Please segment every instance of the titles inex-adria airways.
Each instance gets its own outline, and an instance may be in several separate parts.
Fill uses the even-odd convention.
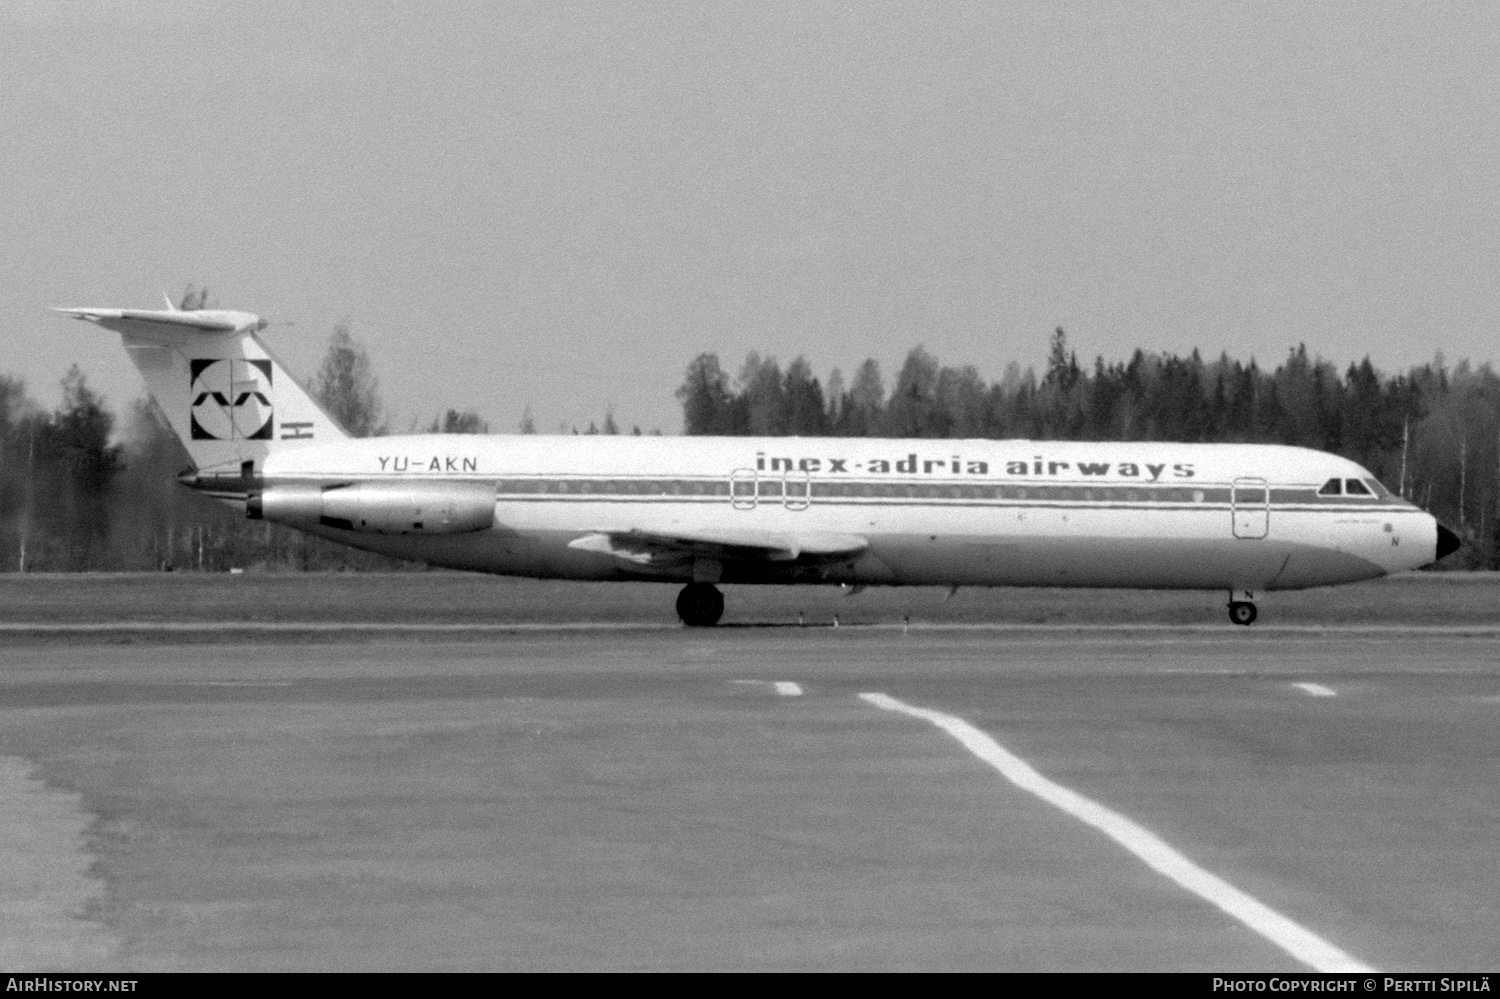
[[[938,458],[919,458],[914,452],[895,460],[876,458],[861,461],[832,457],[825,458],[769,456],[762,451],[756,453],[756,471],[803,471],[811,473],[846,473],[935,475],[939,474],[987,476],[991,474],[990,462],[954,455]],[[1142,478],[1152,481],[1159,480],[1169,467],[1166,463],[1126,462],[1100,462],[1047,460],[1043,455],[1035,455],[1029,460],[1008,460],[996,463],[1005,475],[1030,477],[1047,476],[1090,476],[1120,478]],[[1195,476],[1194,463],[1174,463],[1168,475],[1178,478],[1191,478]]]

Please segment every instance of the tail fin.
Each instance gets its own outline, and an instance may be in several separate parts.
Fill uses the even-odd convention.
[[[200,471],[241,469],[247,461],[261,466],[269,451],[346,438],[347,434],[269,352],[256,333],[266,325],[254,314],[224,310],[69,309],[55,310],[118,332],[133,362],[144,378],[148,389]]]

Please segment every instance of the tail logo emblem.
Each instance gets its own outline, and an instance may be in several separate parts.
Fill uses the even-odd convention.
[[[272,381],[272,364],[269,359],[195,359],[190,361],[191,385],[190,431],[192,440],[269,440],[273,438]]]

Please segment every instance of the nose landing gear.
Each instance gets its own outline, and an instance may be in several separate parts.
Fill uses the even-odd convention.
[[[724,608],[723,594],[711,583],[695,583],[684,586],[676,601],[676,610],[683,623],[690,627],[707,627],[715,625],[721,618]]]
[[[1235,625],[1249,626],[1257,619],[1257,609],[1253,602],[1254,592],[1246,590],[1235,590],[1231,591],[1228,609],[1230,619]]]

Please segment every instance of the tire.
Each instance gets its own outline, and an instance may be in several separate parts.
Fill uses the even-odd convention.
[[[692,583],[684,587],[676,601],[676,610],[683,623],[690,627],[709,627],[715,625],[721,618],[724,608],[723,594],[714,585],[707,583]]]
[[[1257,609],[1254,603],[1236,601],[1229,604],[1229,613],[1230,619],[1235,625],[1250,626],[1257,618]]]

